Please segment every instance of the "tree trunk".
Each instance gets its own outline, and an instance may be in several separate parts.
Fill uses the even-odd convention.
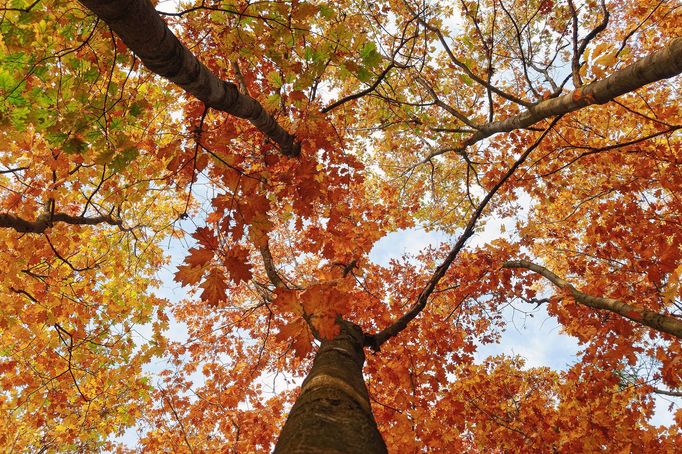
[[[362,370],[365,359],[363,348],[363,335],[360,328],[347,322],[341,322],[342,328],[340,334],[332,340],[322,342],[314,360],[313,367],[303,383],[300,394],[293,406],[275,447],[275,453],[355,453],[370,454],[387,452],[385,444],[377,428],[371,409],[368,392],[363,379]]]

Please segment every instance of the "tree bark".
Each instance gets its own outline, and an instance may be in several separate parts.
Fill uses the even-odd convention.
[[[580,87],[565,95],[543,101],[512,117],[507,119],[486,124],[480,127],[473,143],[498,133],[529,127],[544,119],[572,112],[593,104],[604,104],[621,95],[632,92],[648,84],[673,77],[682,72],[682,38],[676,37],[667,46],[622,69],[617,71],[605,78]]]
[[[8,213],[0,213],[0,228],[10,228],[20,233],[42,233],[55,223],[60,222],[75,225],[91,225],[106,224],[122,228],[122,220],[116,219],[109,215],[92,217],[75,216],[64,213],[45,213],[41,215],[34,221],[26,220]]]
[[[570,283],[544,267],[525,260],[518,260],[505,262],[502,267],[509,268],[524,268],[535,272],[546,278],[559,288],[568,290],[576,301],[579,303],[592,308],[609,311],[620,315],[631,320],[659,331],[667,333],[682,339],[682,321],[670,316],[662,314],[643,308],[638,308],[623,302],[613,299],[600,297],[589,295],[578,290]]]
[[[278,144],[283,154],[297,157],[300,151],[300,143],[279,125],[273,116],[265,110],[258,101],[245,94],[241,94],[234,83],[221,80],[202,63],[195,56],[173,33],[162,19],[149,0],[78,0],[86,7],[106,23],[141,60],[148,69],[174,83],[209,107],[248,120],[269,138]]]
[[[341,333],[333,340],[323,341],[317,353],[311,370],[302,385],[300,394],[293,406],[275,447],[275,453],[314,453],[363,454],[386,453],[387,449],[375,423],[362,373],[365,357],[363,349],[363,333],[358,326],[345,322],[341,322]]]

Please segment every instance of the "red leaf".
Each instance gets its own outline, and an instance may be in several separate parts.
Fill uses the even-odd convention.
[[[189,250],[190,255],[185,258],[186,263],[193,267],[199,267],[204,265],[212,259],[215,251],[211,250],[202,248],[193,248]]]
[[[196,229],[196,231],[191,236],[207,249],[216,250],[218,246],[218,240],[210,229],[206,227],[201,227]]]
[[[200,286],[203,290],[201,295],[201,299],[206,302],[212,307],[217,306],[220,301],[226,301],[226,287],[224,274],[219,269],[213,268],[209,273],[204,282]]]
[[[249,251],[245,248],[237,245],[232,247],[224,259],[223,262],[228,271],[231,280],[237,284],[238,284],[242,281],[248,281],[252,278],[251,266],[248,262],[248,255]]]

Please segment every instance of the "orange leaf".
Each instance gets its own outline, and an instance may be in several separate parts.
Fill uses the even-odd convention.
[[[323,339],[332,339],[338,335],[340,331],[340,328],[336,322],[336,317],[324,316],[320,317],[315,317],[312,319],[312,323],[319,334]]]
[[[283,326],[277,334],[276,338],[281,341],[290,341],[294,350],[295,356],[302,358],[306,356],[312,349],[312,336],[306,323],[303,319],[297,318]]]
[[[206,302],[212,307],[217,306],[220,301],[226,301],[226,287],[224,274],[219,269],[213,268],[200,286],[203,290],[201,295],[201,299]]]
[[[288,312],[296,314],[302,314],[302,307],[299,303],[297,299],[297,292],[293,290],[282,288],[277,288],[275,291],[276,297],[274,301],[274,306],[278,311],[283,312]]]
[[[185,258],[185,262],[193,267],[200,267],[204,265],[211,260],[214,254],[214,251],[206,249],[193,248],[189,250],[190,255]]]
[[[184,286],[197,284],[201,279],[204,273],[204,267],[195,267],[188,265],[180,265],[176,268],[178,269],[174,276],[175,281],[180,283]]]
[[[248,262],[248,255],[249,251],[247,249],[237,245],[232,247],[224,259],[223,262],[228,271],[231,280],[237,284],[238,284],[242,281],[248,281],[252,278],[251,266]]]

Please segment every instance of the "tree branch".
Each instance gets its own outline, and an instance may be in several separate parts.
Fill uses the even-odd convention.
[[[591,83],[562,96],[540,102],[521,113],[508,119],[489,123],[480,127],[480,140],[494,134],[528,127],[541,120],[557,115],[561,115],[572,112],[593,104],[604,104],[619,96],[633,91],[651,83],[678,75],[682,72],[682,38],[678,37],[672,40],[669,45],[657,51],[604,79]]]
[[[382,344],[402,331],[425,308],[429,298],[442,278],[463,248],[466,242],[473,234],[478,220],[492,198],[496,193],[523,163],[534,149],[538,147],[542,141],[553,128],[562,116],[555,118],[537,139],[513,164],[478,205],[459,238],[445,259],[436,269],[410,310],[383,330],[376,334],[366,336],[365,345],[378,351]]]
[[[376,89],[378,85],[382,82],[391,69],[395,67],[395,63],[391,61],[387,66],[378,76],[375,80],[370,86],[365,89],[342,98],[338,100],[324,108],[319,112],[326,113],[348,102],[362,97],[370,93]]]
[[[29,13],[41,0],[35,0],[35,1],[26,7],[24,8],[14,8],[12,7],[8,8],[2,7],[4,8],[0,8],[0,11],[13,11],[25,13]]]
[[[263,262],[268,278],[273,285],[278,288],[282,287],[287,288],[286,284],[280,276],[275,266],[268,243],[260,248],[260,251]]]
[[[655,389],[654,387],[653,392],[657,394],[670,396],[675,397],[682,397],[682,391],[673,391],[656,388]]]
[[[605,4],[604,0],[601,0],[600,2],[603,13],[603,17],[601,22],[584,37],[579,43],[579,47],[577,51],[577,58],[579,59],[585,51],[587,47],[594,38],[600,33],[605,30],[609,22],[610,14]],[[580,66],[579,64],[578,69],[579,71]]]
[[[11,228],[20,233],[42,233],[49,227],[56,222],[62,222],[75,225],[95,225],[105,223],[111,225],[122,227],[122,220],[116,219],[109,215],[92,217],[74,216],[64,213],[56,213],[52,214],[46,213],[40,216],[34,221],[29,221],[19,217],[6,213],[0,213],[0,228]]]
[[[417,20],[423,26],[428,30],[436,34],[440,42],[453,64],[460,68],[465,74],[473,80],[487,89],[489,89],[499,96],[508,100],[526,107],[532,104],[504,91],[503,91],[493,85],[488,83],[483,79],[472,72],[470,68],[454,55],[443,34],[439,28],[433,25],[428,22],[410,6],[408,2],[404,0],[403,3],[408,10]]]
[[[204,103],[209,107],[248,120],[269,138],[279,145],[282,153],[289,156],[297,156],[300,152],[300,143],[279,125],[273,116],[265,110],[258,101],[245,94],[241,94],[234,83],[221,80],[202,63],[196,57],[172,32],[149,0],[78,0],[110,26],[125,43],[141,60],[149,70],[169,80]]]
[[[615,299],[591,296],[576,289],[572,284],[558,276],[546,268],[528,261],[522,260],[505,262],[503,267],[508,268],[524,268],[535,272],[541,275],[558,287],[569,291],[575,300],[579,303],[592,308],[610,311],[636,322],[645,325],[658,331],[664,332],[682,339],[682,321],[647,309],[641,309]]]
[[[510,118],[485,124],[477,127],[478,131],[463,141],[456,149],[461,150],[469,146],[495,134],[529,127],[538,122],[559,115],[563,115],[583,108],[593,104],[604,104],[619,96],[633,91],[651,83],[676,76],[682,73],[682,38],[678,37],[672,40],[669,45],[655,52],[623,69],[612,74],[608,77],[581,87],[565,95],[543,101]],[[432,153],[422,160],[422,164],[446,151],[439,150]]]

